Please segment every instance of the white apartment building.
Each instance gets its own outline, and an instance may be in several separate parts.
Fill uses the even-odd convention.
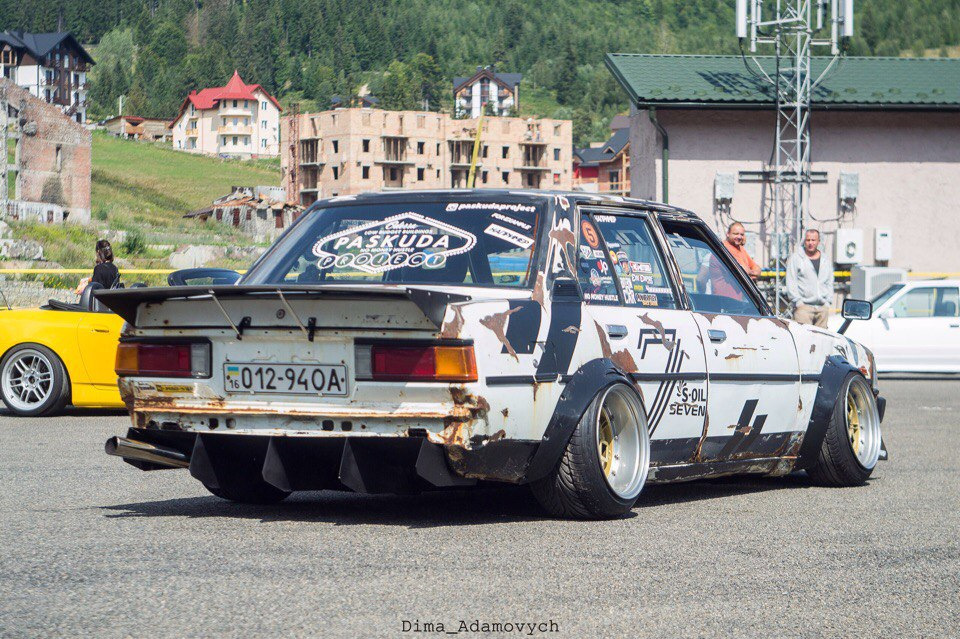
[[[178,114],[171,124],[173,147],[187,152],[245,158],[276,156],[280,153],[280,134],[279,125],[281,108],[278,101],[260,85],[244,83],[237,71],[225,86],[192,91],[184,101]]]
[[[95,61],[69,32],[31,34],[20,31],[0,31],[0,74],[45,102],[59,106],[63,112],[76,122],[82,124],[86,121],[87,97],[87,73]]]

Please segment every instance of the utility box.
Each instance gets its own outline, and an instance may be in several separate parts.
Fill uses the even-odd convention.
[[[834,262],[837,264],[850,265],[859,264],[863,261],[864,247],[864,237],[862,229],[838,229],[835,236],[834,251]]]
[[[873,266],[855,266],[851,269],[850,290],[850,299],[872,300],[893,284],[907,282],[907,272],[903,269]]]
[[[876,228],[874,242],[874,260],[877,262],[889,262],[892,258],[892,230],[888,228]]]
[[[736,177],[734,173],[717,172],[715,176],[715,201],[719,203],[729,204],[733,200],[734,194],[734,188]]]

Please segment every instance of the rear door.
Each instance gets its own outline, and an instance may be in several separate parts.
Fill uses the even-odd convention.
[[[680,269],[685,289],[704,344],[708,382],[707,410],[709,422],[699,456],[700,461],[725,461],[780,456],[799,440],[803,428],[798,357],[792,336],[784,321],[770,315],[765,304],[745,281],[745,276],[722,246],[701,224],[664,221],[663,226],[672,252]]]
[[[696,323],[688,310],[683,307],[679,292],[669,276],[656,229],[644,212],[596,207],[581,208],[578,272],[589,319],[582,324],[584,331],[596,329],[604,355],[631,376],[641,394],[651,434],[651,465],[658,466],[689,462],[695,454],[703,429],[706,412],[706,367],[703,348]]]

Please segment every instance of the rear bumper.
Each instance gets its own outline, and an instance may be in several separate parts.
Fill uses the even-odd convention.
[[[281,490],[296,491],[332,489],[369,493],[405,493],[442,488],[474,485],[479,480],[521,483],[539,442],[499,439],[470,447],[435,444],[426,437],[361,437],[353,436],[295,437],[226,433],[200,433],[130,428],[126,439],[168,452],[168,459],[184,459],[191,475],[210,486],[217,486],[236,479],[260,477]],[[183,464],[166,464],[158,454],[145,459],[125,456],[125,450],[118,451],[115,439],[109,440],[106,451],[143,470],[183,467]]]

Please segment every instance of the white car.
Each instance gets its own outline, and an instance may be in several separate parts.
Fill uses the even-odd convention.
[[[102,292],[98,298],[128,321],[116,356],[121,393],[132,414],[132,429],[108,441],[105,449],[142,469],[186,468],[214,494],[239,502],[275,502],[298,490],[336,489],[363,492],[402,492],[473,485],[480,481],[529,483],[545,509],[557,516],[599,518],[618,516],[633,506],[646,482],[670,482],[735,474],[783,475],[804,468],[815,482],[831,485],[862,485],[884,453],[880,431],[883,408],[870,351],[837,334],[779,319],[708,227],[692,213],[651,202],[569,193],[481,190],[400,192],[338,197],[316,203],[234,285]]]
[[[866,321],[844,321],[838,332],[870,348],[875,355],[878,372],[960,373],[960,280],[924,280],[892,285],[874,300],[872,318]]]

